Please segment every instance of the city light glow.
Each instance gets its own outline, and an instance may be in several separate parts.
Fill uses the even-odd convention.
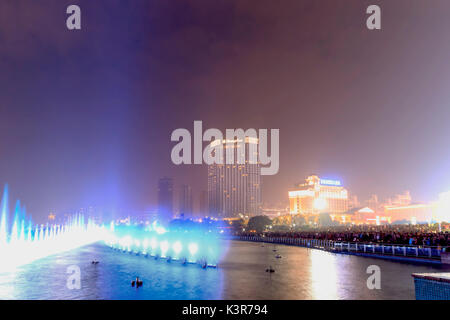
[[[341,186],[341,181],[337,180],[327,179],[320,179],[320,184],[324,185],[337,186]]]
[[[437,214],[436,220],[439,222],[450,222],[450,191],[446,192],[444,192],[439,195],[438,205]]]
[[[317,210],[321,211],[325,209],[326,209],[327,205],[326,199],[322,198],[318,198],[314,199],[314,208]]]

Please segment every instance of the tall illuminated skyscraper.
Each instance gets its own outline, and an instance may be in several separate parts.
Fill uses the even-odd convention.
[[[208,191],[204,190],[202,192],[201,190],[199,201],[199,216],[202,217],[203,217],[209,214],[208,199]]]
[[[173,216],[173,179],[165,177],[158,180],[158,215],[160,221],[167,222],[171,220]]]
[[[185,184],[184,184],[180,186],[179,201],[179,213],[185,216],[192,216],[193,206],[192,190],[190,186]]]
[[[213,143],[223,143],[223,164],[213,164],[208,166],[208,195],[209,211],[210,215],[220,218],[233,218],[257,215],[261,213],[261,170],[259,162],[253,163],[249,161],[250,152],[254,152],[257,160],[258,139],[254,138],[246,137],[244,142],[238,139],[232,140],[217,140]],[[225,160],[229,151],[234,153],[234,159],[233,164],[226,164]],[[242,154],[246,155],[240,165],[237,160]],[[245,153],[240,153],[240,148],[244,148]]]

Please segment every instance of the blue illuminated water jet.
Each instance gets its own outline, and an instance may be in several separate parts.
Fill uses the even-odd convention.
[[[96,224],[89,218],[86,222],[83,215],[76,215],[72,217],[64,224],[43,225],[33,224],[31,219],[27,217],[25,208],[21,206],[20,200],[16,202],[13,219],[9,219],[8,187],[5,186],[0,207],[1,211],[0,226],[0,255],[1,259],[0,272],[7,271],[47,256],[70,250],[99,241],[103,241],[112,248],[139,255],[149,256],[168,261],[180,261],[184,264],[189,263],[198,263],[204,266],[216,267],[224,251],[219,242],[219,234],[207,224],[196,224],[178,225],[171,230],[154,223],[148,226],[124,225],[115,225],[112,221],[108,227]]]
[[[66,251],[104,239],[105,232],[105,228],[97,225],[91,221],[84,222],[84,217],[79,215],[71,218],[63,225],[37,225],[33,226],[31,219],[27,220],[25,208],[17,201],[14,212],[14,218],[9,222],[8,191],[7,185],[4,190],[0,208],[1,208],[0,231],[0,255],[1,259],[0,272],[12,270],[17,267],[47,256]]]
[[[115,225],[112,223],[109,228],[109,233],[105,242],[111,247],[115,249],[130,253],[173,261],[180,261],[184,263],[194,263],[205,264],[211,267],[216,267],[223,251],[221,247],[218,234],[209,229],[205,226],[200,225],[196,228],[191,228],[172,230],[163,228],[155,222],[149,226],[125,225]]]

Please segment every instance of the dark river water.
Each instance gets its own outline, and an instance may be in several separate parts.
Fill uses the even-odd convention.
[[[274,253],[274,245],[248,242],[230,241],[224,243],[228,248],[218,269],[203,269],[197,265],[184,266],[177,262],[168,262],[119,252],[99,243],[61,254],[45,258],[28,265],[21,267],[14,272],[0,274],[0,299],[414,299],[414,285],[411,272],[442,272],[443,268],[420,265],[416,265],[354,256],[342,255],[311,249],[278,245]],[[381,289],[367,289],[367,279],[370,275],[365,272],[370,265],[378,265],[381,271]],[[68,277],[67,268],[74,265],[80,268],[81,289],[68,289],[67,284]],[[143,286],[138,289],[131,287],[130,283],[138,275],[144,282]],[[276,271],[272,273],[264,272],[269,265]],[[98,260],[100,264],[92,265],[91,260]],[[283,258],[277,259],[275,254],[280,254]]]

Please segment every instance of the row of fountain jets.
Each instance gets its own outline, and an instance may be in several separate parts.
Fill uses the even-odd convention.
[[[7,271],[41,258],[54,254],[77,248],[81,246],[101,240],[104,236],[105,228],[97,225],[91,220],[86,221],[82,215],[77,215],[73,217],[64,225],[33,225],[31,219],[27,217],[25,208],[21,206],[18,200],[16,204],[12,221],[9,220],[8,191],[7,185],[4,190],[2,200],[0,206],[1,210],[0,229],[0,255],[1,259],[0,268],[0,272]]]
[[[31,219],[27,217],[25,208],[17,201],[14,212],[13,219],[9,219],[8,190],[6,185],[0,206],[1,211],[0,230],[0,272],[11,271],[18,267],[48,256],[67,251],[99,241],[104,241],[112,247],[118,246],[124,250],[131,251],[131,245],[140,242],[136,239],[132,240],[129,235],[118,238],[114,236],[114,223],[107,227],[95,223],[91,220],[85,221],[84,215],[75,215],[63,225],[41,225],[33,224]],[[166,239],[159,243],[161,251],[159,255],[163,258],[170,247],[176,257],[182,250],[181,241],[174,241],[171,247]],[[193,242],[188,245],[187,259],[192,260],[199,250],[197,242]],[[152,252],[156,252],[156,243],[150,242]],[[143,243],[143,253],[147,251],[145,239]],[[210,251],[211,240],[205,250]],[[154,225],[156,232],[161,231]]]

